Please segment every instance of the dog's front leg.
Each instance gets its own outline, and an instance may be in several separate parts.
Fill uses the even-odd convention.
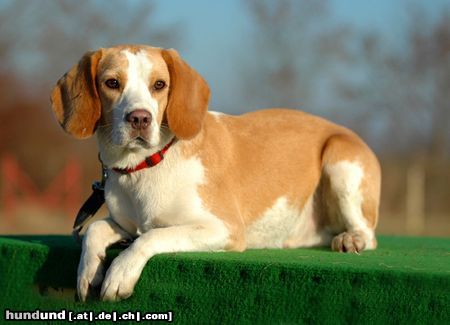
[[[149,259],[156,254],[173,252],[214,251],[223,250],[227,244],[228,236],[228,232],[223,224],[214,222],[191,225],[174,226],[165,228],[153,229],[137,238],[132,245],[122,252],[112,263],[106,274],[105,279],[102,286],[101,295],[102,300],[110,301],[114,301],[127,298],[131,295],[144,267]]]
[[[106,249],[111,245],[121,240],[131,238],[128,234],[115,223],[111,218],[94,222],[89,226],[83,238],[82,251],[78,268],[77,287],[78,295],[81,301],[85,301],[91,288],[95,287],[100,285],[103,278],[103,261],[106,255]]]

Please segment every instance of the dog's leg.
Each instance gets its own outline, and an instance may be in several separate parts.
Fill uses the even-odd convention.
[[[85,301],[91,288],[98,286],[101,284],[103,277],[103,261],[105,257],[107,247],[123,239],[130,239],[131,237],[112,220],[108,218],[108,219],[96,221],[89,226],[83,238],[81,258],[78,266],[77,289],[80,300]]]
[[[114,301],[127,298],[131,295],[144,267],[149,259],[156,254],[173,252],[214,251],[224,250],[228,240],[228,232],[223,224],[218,222],[189,225],[185,225],[154,229],[148,232],[143,234],[134,241],[132,245],[123,251],[112,263],[106,274],[105,279],[102,286],[101,295],[102,300],[110,301]]]
[[[332,233],[337,234],[332,240],[331,247],[334,251],[345,252],[359,252],[365,249],[376,249],[376,241],[374,231],[377,222],[381,174],[377,160],[368,147],[360,140],[346,135],[332,137],[327,143],[324,153],[324,175],[327,179],[323,198],[327,205],[328,223]]]

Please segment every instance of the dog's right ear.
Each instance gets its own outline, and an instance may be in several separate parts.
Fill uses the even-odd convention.
[[[95,52],[87,52],[78,63],[58,81],[51,94],[52,109],[58,121],[65,131],[75,137],[82,139],[90,137],[95,131],[96,125],[101,115],[101,104],[96,85],[96,77],[98,64],[102,56],[102,49]]]

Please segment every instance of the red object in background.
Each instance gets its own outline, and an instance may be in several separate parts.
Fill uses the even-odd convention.
[[[1,199],[5,217],[7,222],[13,222],[14,214],[18,205],[35,205],[44,209],[59,210],[64,210],[71,219],[78,209],[80,203],[81,191],[80,183],[81,175],[81,169],[80,164],[76,159],[72,158],[68,161],[64,168],[56,175],[49,185],[44,191],[40,191],[28,175],[21,169],[17,160],[13,155],[4,155],[2,159],[2,185]]]

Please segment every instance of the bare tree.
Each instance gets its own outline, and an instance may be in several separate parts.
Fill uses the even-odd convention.
[[[442,158],[448,154],[450,135],[448,124],[450,120],[450,14],[448,10],[435,25],[428,29],[421,29],[413,27],[410,40],[411,44],[411,70],[414,76],[421,81],[430,85],[429,93],[423,94],[430,100],[427,107],[422,107],[426,114],[430,114],[429,121],[429,139],[427,139],[429,146],[428,152],[437,159]]]
[[[132,2],[116,0],[104,1],[89,0],[80,2],[67,0],[52,1],[48,0],[39,1],[9,1],[1,4],[0,17],[0,71],[13,70],[26,77],[34,77],[39,76],[39,83],[51,83],[72,64],[78,60],[85,51],[113,45],[119,43],[139,43],[152,44],[158,46],[173,46],[180,41],[177,36],[178,25],[156,27],[153,19],[156,9],[152,2],[148,1]]]
[[[359,112],[354,121],[355,126],[366,132],[372,128],[374,136],[383,144],[383,150],[404,153],[419,152],[440,160],[448,154],[450,135],[447,125],[450,120],[450,13],[445,13],[436,23],[426,22],[423,12],[415,11],[410,14],[410,27],[406,32],[403,46],[396,50],[386,44],[385,40],[376,34],[364,35],[355,53],[353,61],[360,69],[362,77],[353,83],[348,80],[337,85],[344,104],[348,109]],[[356,107],[363,107],[366,109],[357,111]]]
[[[328,1],[304,1],[286,0],[276,1],[248,0],[248,6],[250,15],[254,22],[254,30],[253,34],[255,53],[253,61],[244,61],[244,73],[247,77],[243,88],[245,92],[244,96],[253,102],[255,106],[283,106],[297,108],[301,107],[320,113],[325,113],[323,109],[326,105],[322,101],[323,97],[320,92],[326,90],[337,72],[335,63],[347,59],[346,38],[349,31],[343,26],[330,23],[328,5]]]

